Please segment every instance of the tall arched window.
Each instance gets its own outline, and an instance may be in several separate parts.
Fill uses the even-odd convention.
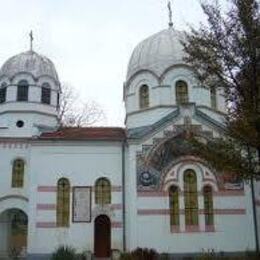
[[[111,203],[111,185],[109,180],[105,178],[100,178],[96,181],[95,186],[95,203],[100,205],[109,204]]]
[[[198,225],[198,203],[197,184],[197,180],[196,173],[192,170],[186,170],[184,173],[184,192],[185,212],[185,221],[186,225]]]
[[[51,89],[49,84],[48,83],[44,83],[42,86],[41,93],[41,102],[45,104],[50,104],[51,102]]]
[[[210,90],[211,107],[214,109],[218,108],[217,107],[217,100],[216,93],[216,89],[215,87],[211,87]]]
[[[176,103],[177,105],[185,103],[189,102],[188,101],[188,87],[186,82],[184,81],[178,81],[176,84]]]
[[[69,180],[65,178],[62,178],[58,180],[57,187],[57,206],[56,213],[57,223],[57,227],[67,227],[69,226],[70,214],[70,185]]]
[[[21,159],[17,159],[13,162],[12,179],[12,187],[15,188],[22,188],[24,183],[24,161]]]
[[[143,85],[140,87],[139,94],[139,104],[141,109],[149,107],[149,87],[147,85]]]
[[[179,194],[178,187],[174,186],[171,186],[169,189],[169,194],[170,212],[170,225],[173,226],[179,226]]]
[[[17,90],[17,101],[28,101],[29,84],[28,83],[26,80],[22,80],[18,83]]]
[[[213,226],[214,224],[213,204],[213,201],[212,188],[209,186],[205,186],[203,190],[204,204],[205,223],[206,226]]]
[[[6,83],[2,83],[0,87],[0,103],[2,103],[6,102],[6,93],[7,87]]]
[[[23,160],[21,159],[17,159],[13,162],[12,173],[12,187],[17,188],[22,188],[24,184],[24,172],[25,164]]]

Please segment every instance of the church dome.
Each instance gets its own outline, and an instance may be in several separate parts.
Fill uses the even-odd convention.
[[[51,60],[44,56],[40,55],[37,53],[33,51],[27,51],[14,56],[7,60],[4,64],[0,70],[0,78],[6,76],[10,79],[20,73],[30,73],[33,77],[37,79],[40,77],[44,76],[48,76],[55,80],[55,81],[59,82],[58,75],[56,71],[55,67]]]
[[[163,72],[171,66],[184,63],[183,58],[184,54],[183,47],[180,40],[184,39],[184,33],[180,31],[176,31],[171,27],[167,29],[153,35],[149,37],[137,45],[137,46],[134,50],[129,63],[128,68],[127,76],[127,80],[139,71],[146,70],[152,71],[154,73],[158,76],[161,76]]]

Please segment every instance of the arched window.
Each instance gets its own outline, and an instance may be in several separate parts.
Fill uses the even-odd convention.
[[[170,225],[173,226],[179,226],[179,194],[178,187],[174,186],[171,186],[169,189],[169,194],[170,212]]]
[[[178,81],[176,84],[176,103],[177,105],[185,103],[189,102],[188,101],[188,87],[186,82],[182,81]]]
[[[184,192],[185,212],[185,221],[186,225],[198,225],[198,201],[197,186],[197,182],[196,173],[192,170],[186,170],[184,173]]]
[[[12,173],[12,187],[17,188],[22,188],[24,184],[24,172],[25,164],[23,160],[21,159],[17,159],[13,162]]]
[[[70,214],[70,185],[69,180],[65,178],[62,178],[58,180],[57,187],[57,210],[56,208],[57,227],[67,227],[69,226]]]
[[[139,104],[141,109],[149,107],[149,87],[147,85],[143,85],[140,87],[139,94]]]
[[[48,83],[44,83],[42,86],[41,93],[41,102],[45,104],[50,104],[51,102],[51,89],[49,84]]]
[[[217,100],[216,93],[216,89],[215,87],[211,87],[210,90],[211,107],[214,109],[218,108],[217,107]]]
[[[2,83],[0,87],[0,103],[2,103],[6,102],[6,93],[7,87],[6,83]]]
[[[17,101],[28,101],[29,84],[28,83],[26,80],[22,80],[18,83],[17,92]]]
[[[204,204],[205,223],[206,226],[213,226],[214,224],[213,204],[213,201],[212,188],[209,186],[205,186],[203,190]]]
[[[109,180],[105,178],[100,178],[96,181],[95,188],[95,203],[98,204],[102,205],[106,204],[110,204],[111,202],[111,185]]]

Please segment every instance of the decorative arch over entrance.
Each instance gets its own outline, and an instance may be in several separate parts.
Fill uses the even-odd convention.
[[[111,222],[108,216],[104,215],[100,215],[95,219],[94,234],[94,253],[96,257],[110,257],[111,253]]]
[[[27,243],[28,231],[28,217],[26,213],[20,209],[15,208],[11,208],[4,211],[0,214],[0,255],[5,256],[9,255],[18,256],[18,255],[23,256],[26,254]]]

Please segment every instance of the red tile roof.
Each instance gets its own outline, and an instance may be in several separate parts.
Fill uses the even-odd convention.
[[[39,136],[40,139],[53,140],[104,140],[121,141],[125,139],[126,138],[125,129],[117,127],[66,127],[58,130],[54,132],[50,132],[42,133],[40,137]]]

